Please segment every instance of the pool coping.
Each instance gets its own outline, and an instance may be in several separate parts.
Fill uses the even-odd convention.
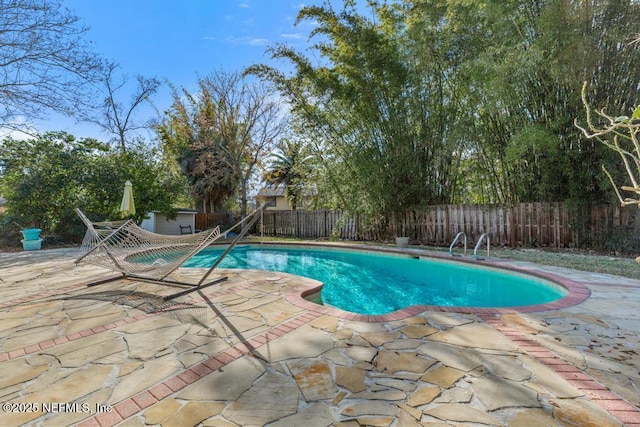
[[[478,259],[470,257],[453,256],[439,252],[412,248],[401,249],[397,248],[363,245],[323,242],[260,242],[259,245],[274,246],[317,247],[355,250],[418,257],[432,258],[445,261],[480,266],[509,271],[539,278],[560,286],[567,290],[567,294],[559,299],[548,303],[522,306],[500,307],[437,306],[433,305],[414,305],[381,315],[368,315],[350,312],[333,306],[318,304],[305,298],[313,294],[320,292],[323,285],[303,285],[285,293],[285,299],[294,305],[319,314],[325,314],[348,320],[368,322],[383,322],[406,319],[426,311],[473,314],[493,314],[528,313],[563,309],[580,304],[590,296],[591,292],[584,284],[555,274],[509,264],[505,260],[495,259]]]

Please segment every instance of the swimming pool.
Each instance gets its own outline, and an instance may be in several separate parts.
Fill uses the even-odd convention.
[[[414,305],[426,305],[456,307],[504,307],[527,306],[548,303],[559,299],[568,293],[566,289],[536,277],[468,264],[422,257],[333,248],[281,246],[264,245],[235,247],[220,264],[220,268],[254,269],[283,272],[315,279],[323,283],[321,298],[323,303],[351,312],[370,315],[381,315]],[[207,268],[213,264],[225,248],[208,248],[187,261],[183,266]]]

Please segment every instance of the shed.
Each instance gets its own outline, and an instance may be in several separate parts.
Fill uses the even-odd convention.
[[[192,233],[195,232],[195,218],[197,211],[191,209],[181,208],[178,209],[176,218],[172,220],[168,219],[165,215],[157,211],[153,211],[148,214],[146,218],[142,221],[141,228],[154,233],[168,235],[180,235],[187,232],[189,226]]]

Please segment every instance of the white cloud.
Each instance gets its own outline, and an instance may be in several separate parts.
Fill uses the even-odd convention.
[[[268,39],[260,38],[252,38],[249,40],[249,44],[254,46],[258,46],[270,44]]]
[[[225,38],[225,41],[233,45],[241,45],[260,46],[269,44],[269,39],[247,36],[242,37],[229,37]]]
[[[8,123],[6,127],[4,126],[0,126],[0,141],[6,137],[10,137],[16,140],[23,140],[32,139],[38,132],[38,131],[32,122],[28,121],[25,116],[16,116],[12,122]]]
[[[238,7],[243,8],[248,8],[246,9],[250,8],[250,5],[246,3],[240,3],[238,6]]]
[[[302,34],[298,33],[284,33],[280,34],[280,37],[287,39],[303,39],[304,37]]]
[[[228,36],[223,39],[213,36],[205,36],[201,39],[208,41],[214,42],[216,43],[221,42],[226,43],[232,45],[257,46],[263,46],[269,44],[270,42],[268,39],[264,38],[248,36]]]
[[[0,140],[9,137],[13,138],[15,140],[25,140],[32,139],[33,135],[18,130],[6,128],[0,128]]]

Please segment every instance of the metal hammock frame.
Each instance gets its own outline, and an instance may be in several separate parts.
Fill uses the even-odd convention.
[[[187,290],[163,297],[166,301],[224,281],[227,277],[220,277],[205,284],[207,278],[259,218],[258,212],[262,210],[263,206],[221,234],[220,227],[193,234],[176,236],[153,233],[143,229],[131,220],[116,222],[91,222],[77,207],[75,211],[88,228],[81,246],[83,254],[75,260],[76,265],[82,261],[122,273],[124,278],[147,281],[167,285],[188,286]],[[168,279],[169,275],[179,268],[184,262],[214,242],[226,236],[251,218],[214,264],[203,276],[197,284],[193,284]],[[105,280],[87,285],[90,286],[105,283]]]

